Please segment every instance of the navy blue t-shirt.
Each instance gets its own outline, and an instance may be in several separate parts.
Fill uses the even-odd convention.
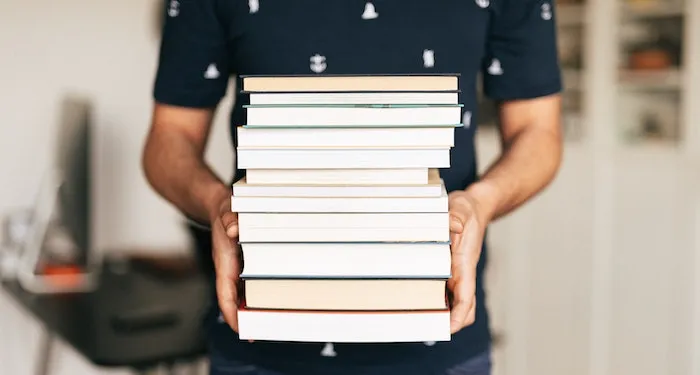
[[[552,0],[342,0],[168,0],[154,93],[155,101],[176,106],[204,108],[217,106],[231,84],[230,78],[240,75],[460,73],[460,103],[464,104],[463,126],[455,130],[455,145],[451,153],[451,168],[440,170],[448,191],[463,189],[478,179],[473,138],[476,130],[477,78],[482,73],[484,94],[497,101],[533,98],[558,93],[562,87],[556,45],[554,5]],[[445,369],[487,349],[490,343],[489,324],[482,278],[487,256],[485,247],[478,267],[476,323],[453,335],[451,342],[398,344],[334,344],[333,356],[324,356],[323,343],[296,343],[242,342],[228,326],[217,321],[216,300],[208,322],[212,350],[220,355],[290,372],[316,365],[338,374],[343,367],[370,365],[386,367],[386,373],[401,373],[392,365],[400,363],[413,369]],[[245,124],[246,117],[242,105],[247,104],[249,98],[240,92],[240,79],[236,79],[236,100],[231,112],[231,140],[236,145],[234,125]],[[244,170],[233,171],[236,179],[244,176]]]

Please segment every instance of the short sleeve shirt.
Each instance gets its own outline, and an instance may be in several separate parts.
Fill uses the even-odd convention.
[[[474,137],[477,126],[477,85],[481,84],[485,95],[496,101],[527,99],[558,93],[562,88],[556,43],[555,7],[552,0],[243,0],[165,0],[166,15],[154,88],[154,97],[157,102],[184,107],[215,108],[231,86],[236,88],[235,103],[231,111],[231,140],[235,147],[235,126],[245,124],[246,118],[243,106],[248,103],[248,96],[240,92],[240,75],[460,73],[459,101],[463,106],[462,126],[455,129],[455,144],[451,152],[451,167],[440,172],[449,192],[465,188],[478,179]],[[451,342],[398,344],[335,344],[329,353],[326,343],[308,344],[241,342],[227,324],[218,324],[212,314],[210,331],[213,350],[225,356],[259,362],[289,372],[296,362],[343,368],[363,365],[390,366],[401,363],[413,369],[424,368],[426,372],[446,368],[488,348],[491,340],[482,279],[488,253],[485,248],[478,267],[476,323],[453,335]],[[243,170],[231,174],[237,179],[245,175]]]

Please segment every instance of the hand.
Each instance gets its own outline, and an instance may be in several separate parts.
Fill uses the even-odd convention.
[[[231,211],[230,194],[218,206],[211,218],[212,254],[216,272],[216,288],[219,307],[225,320],[234,331],[238,332],[237,314],[239,302],[238,294],[239,278],[241,270],[240,251],[238,243],[238,225],[237,214]]]
[[[476,300],[475,296],[476,284],[476,268],[480,254],[487,220],[480,216],[479,206],[475,198],[466,191],[454,191],[448,195],[449,203],[451,242],[451,276],[447,284],[451,297],[451,333],[455,333],[465,327],[472,324],[475,320]]]

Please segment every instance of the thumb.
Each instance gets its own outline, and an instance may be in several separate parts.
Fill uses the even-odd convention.
[[[461,220],[457,217],[453,215],[450,215],[450,223],[449,221],[450,227],[450,232],[459,234],[463,232],[464,228],[464,225]]]
[[[226,212],[221,215],[222,224],[225,230],[227,236],[231,239],[237,239],[239,231],[238,230],[238,218],[237,213],[231,212]]]

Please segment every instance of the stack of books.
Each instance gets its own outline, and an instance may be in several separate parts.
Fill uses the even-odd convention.
[[[461,106],[458,102],[458,75],[401,76],[244,76],[242,90],[250,96],[246,125],[237,127],[237,163],[247,176],[233,185],[232,210],[238,213],[240,241],[243,255],[244,302],[238,311],[239,337],[244,340],[260,340],[306,342],[421,342],[450,340],[449,312],[446,297],[446,282],[450,275],[450,258],[448,197],[437,169],[449,167],[455,127],[460,126]]]

